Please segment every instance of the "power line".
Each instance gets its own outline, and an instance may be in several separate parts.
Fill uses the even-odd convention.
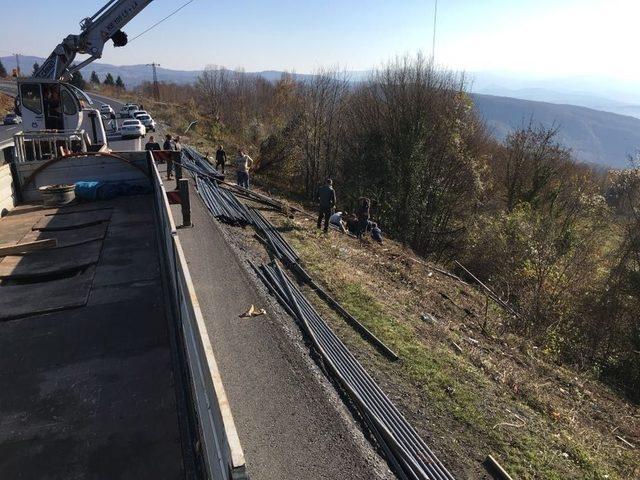
[[[432,50],[432,52],[431,59],[433,63],[435,60],[435,48],[436,36],[437,14],[437,7],[438,3],[437,0],[435,0],[434,10],[433,29]]]
[[[177,13],[195,0],[189,0],[181,6],[159,21],[152,25],[148,28],[127,42],[129,43],[133,42],[133,41],[146,33],[157,26]]]

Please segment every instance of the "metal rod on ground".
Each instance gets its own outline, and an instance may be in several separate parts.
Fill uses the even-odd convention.
[[[191,219],[191,211],[189,193],[189,179],[182,179],[178,181],[178,189],[180,193],[181,208],[182,212],[183,222],[182,227],[188,227],[192,226]]]
[[[486,463],[489,464],[492,469],[499,475],[500,475],[501,480],[512,480],[512,478],[502,467],[490,454],[486,459]]]
[[[494,292],[458,261],[456,259],[455,263],[465,271],[469,275],[488,293],[490,297],[514,316],[519,317],[519,314],[503,300]]]
[[[308,302],[302,294],[275,263],[260,267],[270,278],[273,287],[280,292],[279,302],[284,300],[295,312],[304,330],[309,333],[333,372],[347,391],[354,402],[366,417],[372,421],[378,434],[377,439],[387,444],[390,448],[385,452],[398,471],[408,474],[402,478],[442,480],[454,479],[446,469],[362,366]]]
[[[398,360],[399,356],[378,338],[343,307],[317,284],[303,268],[298,264],[294,264],[292,268],[312,289],[338,313],[366,340],[370,343],[381,353],[393,361]]]

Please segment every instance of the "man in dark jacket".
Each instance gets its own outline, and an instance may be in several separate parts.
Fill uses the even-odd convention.
[[[318,189],[317,199],[319,203],[319,212],[317,224],[317,229],[321,228],[322,221],[324,218],[324,232],[327,233],[329,224],[330,217],[332,213],[333,208],[336,204],[336,195],[332,185],[332,180],[328,178],[325,184]]]
[[[160,150],[160,146],[158,142],[155,142],[154,137],[155,136],[150,136],[148,141],[145,145],[145,150],[149,151],[153,151]]]
[[[216,162],[215,169],[220,170],[223,174],[225,173],[226,153],[224,150],[222,145],[219,145],[219,146],[216,152]]]

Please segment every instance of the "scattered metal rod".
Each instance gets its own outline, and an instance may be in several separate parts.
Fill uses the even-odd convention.
[[[196,183],[197,189],[205,204],[215,218],[226,223],[243,226],[252,223],[249,213],[245,205],[238,201],[236,197],[229,192],[219,188],[216,183],[205,177],[196,176]]]
[[[255,228],[261,231],[272,247],[275,255],[289,266],[299,263],[299,256],[295,251],[282,236],[278,230],[257,210],[253,208],[248,208],[249,218],[250,218]]]
[[[392,350],[365,326],[361,323],[316,283],[306,271],[298,263],[291,266],[292,270],[304,281],[332,308],[346,320],[349,325],[357,331],[363,338],[374,346],[381,354],[394,361],[398,360],[399,356]]]
[[[488,454],[486,462],[493,470],[495,472],[499,475],[501,480],[512,480],[512,478],[503,468],[497,461],[495,458]]]
[[[357,360],[320,316],[285,273],[273,262],[258,268],[262,273],[260,278],[283,306],[298,322],[334,379],[346,393],[375,438],[379,443],[390,464],[401,478],[412,480],[453,480],[453,477]]]
[[[499,296],[459,262],[456,259],[455,263],[460,267],[470,276],[483,288],[490,298],[492,298],[495,302],[501,306],[509,313],[518,318],[520,318],[520,316],[506,301],[502,300]]]

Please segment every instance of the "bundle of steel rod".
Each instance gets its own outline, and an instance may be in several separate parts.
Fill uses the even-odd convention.
[[[224,179],[224,175],[214,168],[205,157],[198,152],[195,148],[186,145],[182,147],[182,163],[195,170],[201,174],[211,176],[217,179]]]
[[[269,290],[289,313],[296,319],[322,360],[323,364],[334,380],[346,393],[399,478],[407,480],[454,480],[453,476],[431,450],[372,378],[311,305],[290,279],[274,262],[254,269]]]
[[[205,176],[196,175],[196,184],[198,192],[214,217],[226,223],[243,226],[252,223],[252,219],[246,206],[239,201],[232,193],[219,187],[215,181]]]
[[[362,337],[376,348],[383,355],[393,361],[398,360],[399,356],[384,343],[367,328],[354,317],[339,303],[320,287],[302,267],[299,262],[290,266],[291,270],[303,281],[309,285],[329,306],[346,320],[348,324],[358,332]]]
[[[266,239],[273,252],[276,257],[290,266],[297,264],[299,260],[299,256],[291,246],[286,241],[278,231],[260,212],[253,208],[249,208],[248,210],[251,221],[255,228],[261,232],[264,239]]]

